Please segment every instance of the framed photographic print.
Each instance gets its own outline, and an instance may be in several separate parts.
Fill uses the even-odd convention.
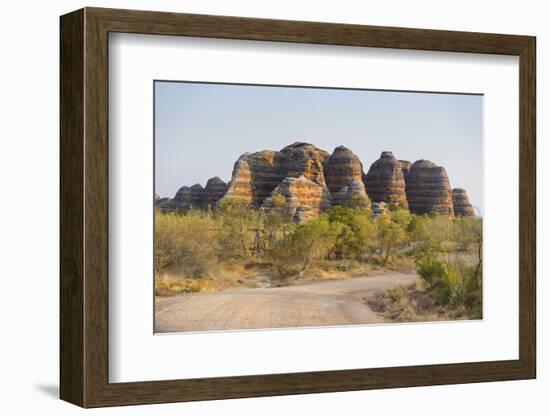
[[[61,16],[61,383],[60,398],[83,407],[92,407],[523,379],[536,377],[535,288],[535,182],[535,37],[91,8]]]

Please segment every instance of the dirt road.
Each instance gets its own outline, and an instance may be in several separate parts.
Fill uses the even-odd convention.
[[[220,292],[196,293],[156,299],[156,332],[205,331],[268,328],[319,326],[354,324],[362,324],[384,322],[384,319],[379,316],[366,305],[365,299],[377,291],[384,290],[402,284],[412,284],[418,275],[393,273],[378,276],[358,277],[347,280],[329,281],[297,286],[273,288],[238,289]]]

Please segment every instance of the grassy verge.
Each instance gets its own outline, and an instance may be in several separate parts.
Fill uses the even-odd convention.
[[[302,272],[282,274],[270,262],[259,259],[252,259],[246,263],[236,262],[228,262],[212,270],[206,275],[200,278],[193,278],[180,274],[176,271],[170,272],[162,272],[157,275],[155,290],[156,296],[169,296],[187,293],[209,292],[240,288],[275,287],[280,287],[304,284],[322,281],[352,279],[350,278],[378,275],[397,271],[405,273],[410,273],[414,271],[414,259],[407,256],[395,256],[384,266],[377,264],[376,259],[371,259],[370,263],[353,260],[327,260]]]
[[[480,251],[477,258],[464,255],[450,255],[444,251],[440,245],[431,243],[417,249],[415,264],[420,279],[416,284],[408,286],[400,286],[372,296],[367,303],[373,310],[382,314],[386,319],[397,322],[408,322],[471,319],[482,319],[482,259]]]
[[[414,285],[404,286],[399,286],[384,292],[377,293],[367,300],[367,305],[376,312],[380,313],[387,319],[394,322],[421,322],[438,321],[459,320],[482,319],[481,304],[470,306],[466,304],[447,304],[438,300],[437,292],[433,289],[429,289],[422,283],[420,282]]]

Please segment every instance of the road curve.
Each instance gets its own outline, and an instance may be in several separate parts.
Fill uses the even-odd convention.
[[[413,283],[417,278],[416,274],[391,273],[377,276],[359,277],[346,280],[328,281],[304,285],[275,288],[246,288],[217,292],[195,293],[163,298],[156,297],[155,332],[159,333],[189,331],[209,331],[320,326],[379,323],[385,320],[370,309],[364,299],[378,291],[385,290],[398,285]]]

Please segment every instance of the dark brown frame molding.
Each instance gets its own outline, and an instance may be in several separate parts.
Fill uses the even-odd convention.
[[[61,208],[60,223],[60,398],[80,406],[90,407],[345,391],[387,388],[536,378],[536,168],[535,119],[536,101],[536,37],[524,36],[323,23],[93,8],[85,8],[60,17],[60,60]],[[520,56],[520,124],[518,149],[520,156],[520,192],[519,360],[280,374],[125,383],[108,383],[108,37],[109,32],[117,32],[268,41],[511,55]]]

